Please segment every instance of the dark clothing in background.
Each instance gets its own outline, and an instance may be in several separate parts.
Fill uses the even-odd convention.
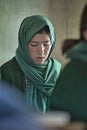
[[[60,77],[58,81],[57,80],[56,88],[55,88],[51,97],[51,110],[61,110],[70,112],[72,120],[76,120],[85,121],[87,122],[87,44],[82,42],[80,43],[70,50],[69,51],[67,56],[71,58],[71,62],[67,64],[67,65],[62,72]]]

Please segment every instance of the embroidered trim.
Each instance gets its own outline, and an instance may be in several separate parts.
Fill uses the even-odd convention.
[[[25,89],[27,92],[27,88],[28,89],[30,85],[30,81],[26,75],[24,76],[25,84]]]

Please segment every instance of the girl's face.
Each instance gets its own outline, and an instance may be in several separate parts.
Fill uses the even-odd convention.
[[[49,53],[50,53],[51,45],[49,36],[45,33],[40,33],[42,34],[38,33],[37,34],[33,36],[33,37],[29,43],[28,46],[28,50],[31,57],[34,63],[39,64],[41,64],[45,62],[48,57]]]

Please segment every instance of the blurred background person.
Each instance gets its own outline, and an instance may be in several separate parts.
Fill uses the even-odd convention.
[[[81,16],[80,29],[80,38],[78,39],[73,39],[73,40],[68,39],[63,42],[62,49],[63,54],[67,54],[65,55],[70,59],[69,61],[61,73],[61,75],[58,81],[57,82],[56,87],[51,97],[51,110],[59,110],[68,111],[71,115],[72,120],[75,121],[82,121],[87,123],[87,101],[86,103],[87,97],[87,3],[84,8]]]
[[[62,71],[64,69],[66,65],[70,62],[70,58],[68,57],[67,56],[67,51],[71,48],[78,43],[79,40],[77,39],[65,39],[62,44],[61,48],[61,52],[63,61],[62,66]]]
[[[28,129],[33,130],[41,130],[41,128],[38,123],[34,117],[34,111],[31,111],[29,108],[28,110],[26,106],[25,108],[25,102],[24,102],[22,94],[16,89],[12,88],[10,85],[3,82],[0,82],[0,130],[30,130]]]

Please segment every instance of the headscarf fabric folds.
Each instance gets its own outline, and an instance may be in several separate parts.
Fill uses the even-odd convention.
[[[38,15],[35,15],[28,17],[23,20],[20,27],[19,32],[18,39],[19,37],[19,45],[16,51],[16,59],[21,69],[27,77],[31,82],[31,84],[29,86],[30,90],[29,90],[27,98],[32,99],[31,101],[35,107],[38,111],[42,111],[45,112],[46,110],[46,105],[48,96],[50,96],[53,90],[59,75],[61,66],[60,62],[50,57],[50,56],[55,45],[55,40],[56,40],[54,28],[52,24],[49,19],[44,16]],[[51,39],[51,48],[50,53],[47,59],[43,64],[39,64],[39,65],[34,63],[29,54],[28,49],[28,44],[32,37],[41,29],[47,25],[50,31]]]

